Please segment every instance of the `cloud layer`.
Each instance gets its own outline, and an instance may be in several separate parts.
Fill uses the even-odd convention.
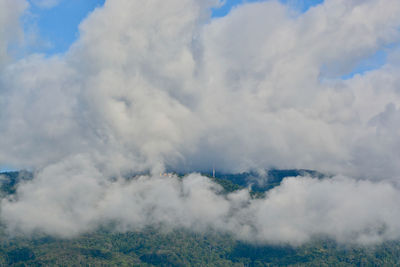
[[[252,199],[247,189],[225,195],[221,193],[222,188],[207,178],[194,173],[181,180],[177,177],[141,176],[129,181],[121,179],[112,182],[103,178],[103,174],[93,168],[85,158],[77,158],[75,163],[53,165],[40,172],[34,182],[26,184],[18,189],[18,199],[2,200],[2,216],[12,233],[31,233],[42,232],[61,237],[71,237],[111,224],[118,231],[140,230],[148,226],[162,227],[165,229],[182,228],[197,232],[202,232],[210,230],[231,234],[237,238],[248,242],[298,245],[316,238],[329,237],[342,243],[357,244],[370,244],[400,238],[400,210],[398,206],[400,199],[400,190],[389,183],[380,182],[360,181],[341,176],[321,180],[309,177],[294,177],[285,179],[280,186],[269,191],[263,199]]]
[[[305,242],[314,235],[328,235],[342,241],[372,242],[398,236],[398,182],[400,167],[399,54],[395,48],[400,40],[400,2],[396,0],[328,0],[304,13],[294,13],[293,9],[276,1],[270,1],[240,5],[223,18],[210,19],[210,11],[219,1],[174,0],[166,1],[115,0],[94,11],[80,26],[80,38],[66,54],[50,57],[32,55],[9,65],[1,72],[0,89],[0,148],[0,163],[16,166],[27,166],[38,170],[36,180],[20,187],[17,200],[2,200],[2,216],[8,220],[10,228],[29,232],[36,229],[65,236],[90,230],[102,222],[116,220],[124,230],[156,223],[194,228],[239,229],[238,238],[268,242]],[[128,183],[112,182],[108,178],[146,171],[156,174],[167,168],[183,171],[209,170],[213,168],[231,172],[269,168],[307,168],[346,176],[322,181],[309,178],[289,179],[262,200],[250,200],[245,191],[225,197],[216,194],[216,185],[194,174],[181,183],[177,179],[143,178]],[[383,48],[388,55],[387,63],[380,68],[343,80],[342,76],[350,73],[357,64]],[[4,47],[13,36],[3,35],[0,44]],[[14,25],[16,21],[5,16],[6,24]]]

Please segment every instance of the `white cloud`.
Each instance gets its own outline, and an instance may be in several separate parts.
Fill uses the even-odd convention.
[[[34,55],[8,66],[1,75],[0,103],[3,108],[0,114],[0,162],[17,166],[29,166],[40,170],[34,182],[20,187],[19,200],[15,202],[3,201],[2,212],[8,219],[10,227],[17,226],[26,231],[39,228],[49,233],[65,235],[78,233],[91,229],[103,221],[117,220],[124,229],[162,222],[195,228],[197,220],[204,229],[207,225],[228,230],[238,224],[242,228],[239,238],[258,239],[249,229],[255,227],[261,241],[301,243],[315,234],[326,234],[344,242],[349,235],[359,243],[398,237],[396,217],[387,217],[385,206],[393,208],[397,202],[400,152],[398,137],[399,126],[399,64],[397,53],[389,49],[388,63],[383,67],[344,81],[337,77],[349,72],[358,62],[399,41],[400,2],[396,0],[328,0],[305,13],[294,15],[289,8],[275,1],[240,5],[224,18],[210,19],[210,8],[219,1],[172,0],[167,2],[158,0],[141,1],[113,0],[93,12],[80,26],[81,37],[64,56],[46,58]],[[192,178],[182,184],[175,180],[143,179],[122,186],[121,182],[110,184],[107,177],[119,177],[123,174],[150,170],[156,174],[165,167],[189,171],[213,168],[231,171],[268,168],[305,168],[384,182],[358,182],[349,178],[318,181],[309,178],[289,180],[263,200],[249,201],[243,192],[229,200],[214,193],[212,184],[202,178]],[[251,203],[223,224],[232,205],[241,205],[246,201]],[[290,214],[297,217],[295,225],[280,226]],[[149,205],[156,208],[156,213],[132,218],[132,214],[147,214]],[[243,223],[241,213],[251,212],[252,221]],[[187,200],[180,195],[182,186],[191,192]],[[343,220],[342,226],[335,228],[332,223],[336,217]],[[142,200],[129,197],[136,194],[153,196]],[[350,210],[359,215],[359,219],[346,218]],[[210,201],[199,206],[197,199],[205,196]],[[366,195],[371,195],[376,205],[368,212],[372,204]],[[354,200],[357,205],[350,208],[345,205]],[[292,205],[291,195],[301,201]],[[97,213],[102,209],[106,210],[104,218]],[[197,211],[185,216],[190,208]],[[315,208],[313,199],[322,206]],[[320,195],[316,188],[320,189],[327,194]],[[43,207],[41,214],[36,207]],[[62,193],[53,188],[62,188]]]
[[[0,0],[0,67],[4,64],[10,60],[8,53],[9,53],[9,47],[11,44],[15,44],[21,39],[23,35],[22,31],[20,27],[20,17],[27,7],[27,2],[24,0]]]
[[[297,245],[315,238],[328,236],[342,243],[365,244],[372,244],[386,240],[392,240],[400,237],[400,211],[397,204],[400,199],[400,190],[389,183],[381,182],[360,181],[340,176],[323,180],[307,177],[294,177],[285,179],[281,185],[268,192],[265,198],[252,200],[247,190],[237,191],[226,196],[219,193],[222,189],[207,178],[193,174],[181,180],[177,177],[167,178],[155,176],[151,177],[146,176],[138,177],[131,181],[120,180],[112,182],[105,180],[99,171],[92,167],[88,158],[81,156],[69,161],[50,166],[38,174],[35,181],[19,187],[18,201],[2,200],[2,214],[11,232],[33,233],[37,231],[63,237],[75,236],[100,226],[112,223],[117,231],[139,230],[149,225],[170,228],[182,228],[198,231],[216,230],[223,233],[229,233],[241,240],[260,243],[286,243]]]

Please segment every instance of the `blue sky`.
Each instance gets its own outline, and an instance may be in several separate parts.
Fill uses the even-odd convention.
[[[241,4],[248,2],[259,2],[264,0],[226,0],[226,2],[221,8],[213,10],[213,16],[217,17],[221,17],[224,16],[229,13],[230,10],[234,7]],[[300,12],[304,12],[308,10],[310,7],[314,6],[323,2],[323,0],[280,0],[280,2],[291,5],[294,8],[300,11]]]
[[[67,51],[70,46],[79,36],[78,27],[81,21],[92,11],[97,7],[103,5],[105,0],[61,0],[60,4],[52,8],[41,8],[31,3],[30,14],[26,24],[26,28],[33,27],[39,36],[39,44],[28,48],[28,53],[34,52],[43,53],[47,55],[51,55]],[[353,77],[355,74],[360,73],[382,66],[386,60],[386,53],[383,51],[379,51],[369,59],[365,60],[358,65],[349,73],[343,76],[343,80]],[[222,17],[228,14],[233,7],[249,2],[264,1],[262,0],[226,0],[224,4],[218,9],[212,9],[213,17]],[[324,0],[280,0],[281,2],[289,5],[293,8],[301,12],[305,12],[311,7],[320,4]]]
[[[35,47],[36,52],[44,53],[48,55],[65,52],[69,47],[78,37],[78,27],[81,21],[92,11],[97,7],[104,4],[104,0],[62,0],[59,5],[52,8],[41,8],[35,5],[31,1],[31,5],[29,17],[25,26],[27,28],[34,26],[42,41],[49,44],[49,46],[45,45]]]
[[[379,50],[373,55],[371,57],[361,61],[351,72],[341,77],[343,79],[349,79],[353,77],[354,75],[364,73],[371,70],[376,69],[382,66],[386,63],[387,57],[387,52],[383,50]]]
[[[61,0],[60,4],[52,8],[41,8],[35,5],[31,0],[30,14],[26,24],[27,29],[33,25],[40,38],[42,45],[37,45],[33,47],[31,52],[37,52],[49,55],[60,53],[67,51],[69,47],[78,37],[78,26],[83,19],[92,11],[97,7],[103,5],[105,0]],[[213,10],[213,17],[221,17],[226,15],[234,7],[247,2],[255,2],[263,0],[226,0],[225,4],[220,8]],[[295,8],[303,12],[313,6],[323,2],[323,0],[281,0],[281,2],[290,4]]]

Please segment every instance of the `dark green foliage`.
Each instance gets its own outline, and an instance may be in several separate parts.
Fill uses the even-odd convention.
[[[33,260],[35,259],[35,255],[32,250],[28,247],[21,247],[23,248],[19,248],[11,250],[8,253],[7,251],[7,256],[8,264],[13,264],[24,261],[24,262],[28,261]]]
[[[228,193],[236,191],[244,188],[245,187],[235,184],[232,182],[228,180],[226,180],[215,178],[210,177],[211,180],[220,185],[221,185],[224,190],[223,193]]]
[[[228,174],[216,172],[215,177],[213,180],[222,185],[227,192],[229,192],[250,186],[252,193],[258,196],[262,196],[264,194],[256,194],[261,192],[262,193],[280,185],[283,179],[288,178],[286,177],[308,176],[319,178],[325,177],[324,175],[318,172],[310,170],[297,169],[287,170],[277,170],[273,169],[267,171],[262,175],[255,172],[247,172],[232,174]],[[202,174],[211,178],[212,178],[212,174],[208,173],[204,173]]]
[[[104,251],[99,249],[93,249],[81,248],[77,250],[78,255],[79,254],[81,254],[89,257],[102,259],[107,260],[113,259],[112,258],[112,253],[108,251]]]
[[[33,178],[33,174],[29,172],[25,171],[20,171],[18,172],[4,172],[0,173],[0,196],[3,195],[7,195],[14,194],[16,190],[17,185],[21,182],[30,180]]]
[[[186,266],[185,264],[175,253],[167,251],[166,252],[162,251],[158,251],[155,253],[145,254],[140,257],[141,261],[146,263],[158,266],[182,266],[182,267]]]
[[[42,237],[26,238],[9,238],[1,237],[0,254],[0,266],[86,266],[90,265],[95,266],[396,266],[400,261],[400,242],[394,241],[371,247],[341,246],[330,240],[316,240],[298,247],[293,247],[286,245],[253,245],[237,241],[228,235],[213,233],[204,234],[191,232],[187,230],[164,230],[152,228],[148,228],[138,232],[119,233],[103,231],[85,235],[69,240]]]

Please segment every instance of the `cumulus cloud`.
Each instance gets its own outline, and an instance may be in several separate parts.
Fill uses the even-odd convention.
[[[9,53],[9,46],[14,43],[15,44],[23,37],[23,33],[20,27],[20,18],[22,14],[26,9],[28,5],[25,0],[1,0],[0,3],[0,68],[4,64],[10,59],[8,55]]]
[[[398,134],[400,125],[399,68],[398,52],[391,48],[400,41],[400,2],[396,0],[327,0],[303,13],[294,14],[291,8],[275,0],[241,5],[223,18],[210,19],[210,11],[219,1],[174,0],[166,1],[114,0],[93,11],[80,26],[80,38],[66,54],[50,57],[32,55],[8,66],[0,74],[0,132],[0,163],[16,166],[27,166],[38,170],[35,180],[19,187],[16,199],[2,200],[2,214],[11,228],[27,232],[38,230],[64,236],[88,231],[105,222],[116,221],[121,229],[132,229],[150,224],[165,224],[200,229],[212,228],[235,232],[238,238],[255,241],[301,243],[317,235],[327,235],[341,241],[374,242],[398,236],[398,187],[400,152]],[[218,187],[203,177],[192,175],[181,182],[174,178],[166,180],[153,176],[166,168],[182,171],[209,170],[214,167],[229,172],[269,168],[306,168],[344,176],[326,180],[307,178],[289,179],[261,200],[251,200],[245,190],[225,197],[218,193]],[[388,50],[388,62],[382,67],[344,80],[339,77],[350,72],[361,61],[383,49]],[[127,182],[118,177],[149,171],[154,178],[143,177]]]

